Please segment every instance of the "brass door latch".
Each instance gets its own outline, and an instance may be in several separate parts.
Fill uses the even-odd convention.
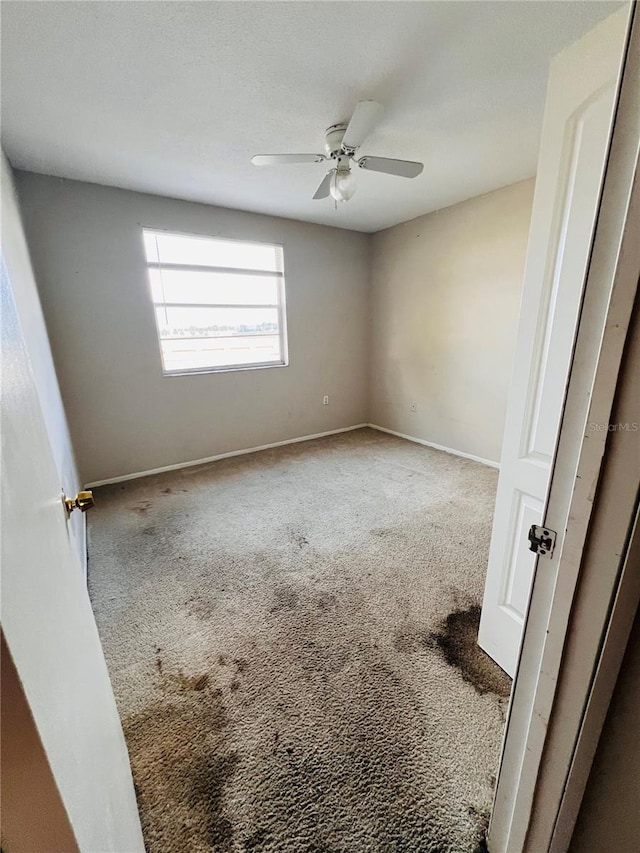
[[[78,509],[83,513],[92,508],[96,504],[91,490],[79,491],[74,499],[66,498],[63,494],[63,500],[67,513],[70,515],[74,509]]]

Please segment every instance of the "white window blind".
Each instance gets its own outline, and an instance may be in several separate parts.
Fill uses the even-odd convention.
[[[164,373],[169,375],[280,366],[287,364],[283,248],[277,245],[186,235],[143,229],[143,235],[151,293]]]

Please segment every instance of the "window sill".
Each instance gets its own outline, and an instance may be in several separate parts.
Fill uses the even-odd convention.
[[[281,362],[279,361],[260,364],[240,365],[235,366],[233,365],[221,367],[199,368],[171,371],[162,371],[163,377],[171,378],[175,377],[236,372],[242,372],[287,367],[289,362]]]

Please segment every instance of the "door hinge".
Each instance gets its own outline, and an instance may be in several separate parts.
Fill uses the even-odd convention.
[[[537,525],[531,525],[528,535],[529,543],[529,549],[542,557],[551,557],[556,543],[556,532],[548,528]]]

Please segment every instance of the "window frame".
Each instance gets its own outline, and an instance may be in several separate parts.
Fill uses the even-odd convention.
[[[243,239],[217,235],[188,232],[142,225],[140,232],[150,306],[157,338],[161,372],[163,377],[174,377],[204,374],[221,373],[289,367],[284,259],[284,245],[280,242]],[[277,278],[277,305],[258,306],[276,308],[278,320],[278,333],[280,344],[280,359],[274,361],[167,370],[165,365],[161,334],[156,315],[156,308],[161,307],[245,308],[256,307],[252,305],[184,303],[155,303],[149,270],[162,268],[198,272],[219,272],[243,275],[266,276]],[[281,250],[281,270],[273,271],[225,267],[207,266],[195,264],[166,264],[148,260],[145,245],[145,233],[158,234],[204,240],[236,243],[240,244],[272,247]]]

